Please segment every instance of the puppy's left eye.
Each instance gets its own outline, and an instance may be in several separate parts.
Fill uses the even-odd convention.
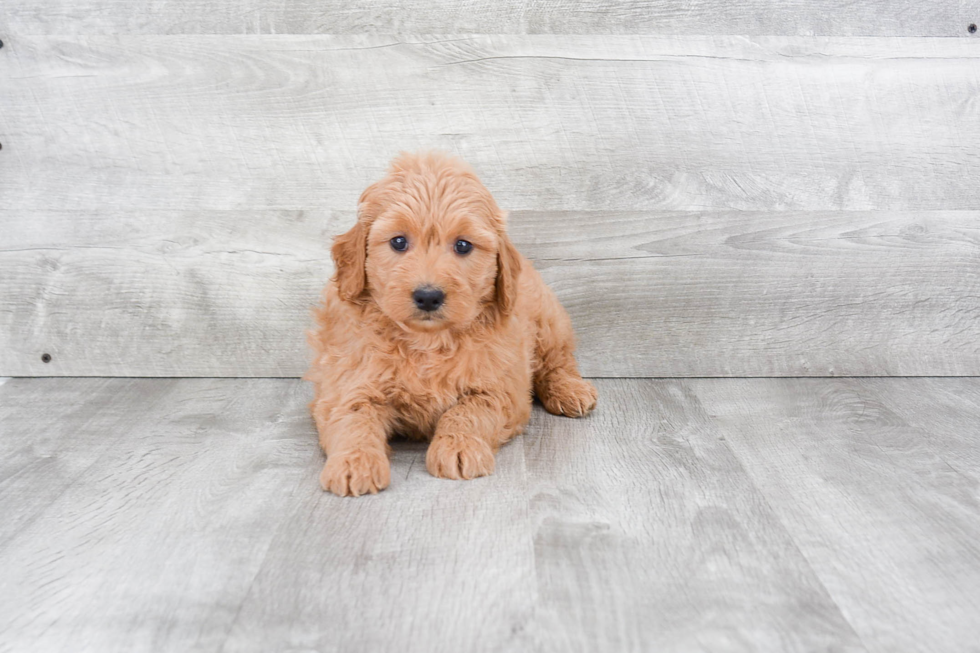
[[[464,255],[469,253],[472,251],[473,247],[472,243],[461,239],[457,240],[454,246],[454,250],[457,254]]]

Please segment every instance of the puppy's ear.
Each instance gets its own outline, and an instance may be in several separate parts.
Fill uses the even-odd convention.
[[[496,295],[495,299],[501,314],[507,315],[511,314],[517,301],[518,281],[521,270],[521,260],[518,252],[505,232],[501,232],[499,240],[497,259]]]
[[[357,223],[347,232],[335,238],[331,251],[336,270],[335,277],[340,297],[346,301],[355,302],[363,292],[366,286],[366,277],[365,264],[367,256],[367,237],[371,224],[377,216],[379,209],[376,195],[381,183],[377,183],[368,187],[362,194],[359,200]]]
[[[335,277],[340,297],[347,301],[355,301],[364,290],[366,278],[365,270],[366,250],[366,226],[359,221],[355,226],[345,233],[336,237],[331,250],[336,272]]]

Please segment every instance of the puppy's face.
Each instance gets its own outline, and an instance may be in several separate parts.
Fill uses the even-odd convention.
[[[373,298],[388,317],[409,330],[435,331],[450,327],[464,327],[475,319],[493,299],[497,272],[498,238],[487,217],[464,209],[439,210],[436,206],[420,212],[410,209],[401,203],[396,203],[383,212],[371,226],[367,243],[367,284]]]
[[[365,190],[360,200],[358,224],[336,240],[333,249],[340,296],[350,301],[374,301],[384,314],[407,331],[432,332],[450,328],[463,329],[487,309],[507,315],[514,306],[520,259],[504,231],[504,216],[490,194],[464,163],[439,155],[406,156],[396,159],[387,178]]]

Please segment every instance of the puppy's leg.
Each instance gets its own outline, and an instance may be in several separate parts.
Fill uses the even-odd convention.
[[[328,458],[319,477],[322,488],[340,496],[357,496],[369,493],[375,493],[386,488],[390,481],[390,468],[387,443],[387,417],[384,408],[367,402],[362,402],[338,406],[331,410],[325,406],[315,405],[314,411],[320,438],[320,444]]]
[[[550,413],[580,418],[592,411],[597,403],[597,391],[592,384],[582,379],[574,357],[575,339],[571,322],[565,310],[549,288],[540,281],[540,302],[536,303],[539,310],[536,319],[538,329],[535,348],[536,366],[533,381],[535,394]]]
[[[426,467],[433,476],[452,479],[470,479],[491,474],[494,469],[494,455],[499,446],[514,434],[506,431],[504,421],[506,402],[487,394],[477,393],[463,396],[457,404],[445,412],[440,418],[426,456]]]

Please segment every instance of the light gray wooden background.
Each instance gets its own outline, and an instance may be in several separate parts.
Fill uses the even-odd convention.
[[[397,151],[438,146],[470,160],[511,215],[513,237],[558,292],[576,322],[583,371],[590,376],[980,375],[980,38],[966,29],[980,18],[980,2],[926,3],[903,0],[868,2],[474,2],[269,2],[218,0],[158,3],[7,0],[0,15],[0,345],[0,375],[297,376],[305,370],[308,311],[330,273],[329,238],[350,226],[357,196]]]

